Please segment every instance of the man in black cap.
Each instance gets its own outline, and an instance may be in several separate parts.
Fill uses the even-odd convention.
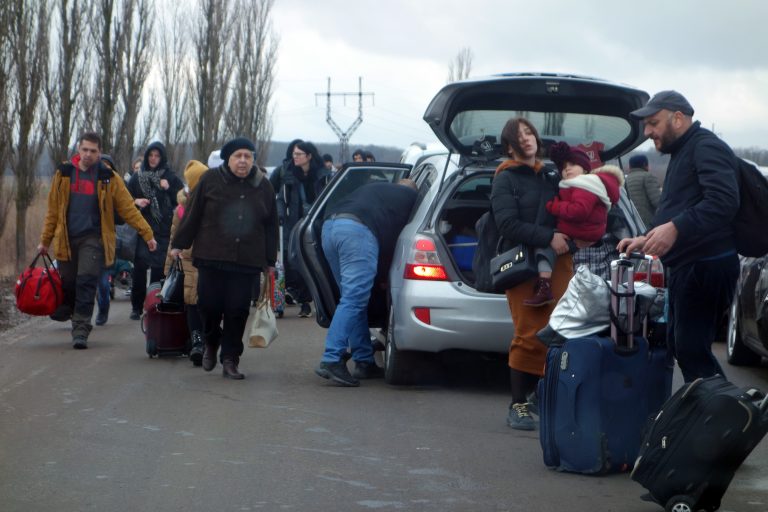
[[[658,151],[671,155],[658,208],[646,234],[635,238],[622,240],[618,246],[619,252],[643,251],[648,254],[658,255],[669,271],[668,290],[669,312],[668,346],[677,360],[686,382],[724,372],[711,350],[723,312],[731,304],[739,271],[739,264],[731,223],[739,207],[739,195],[736,174],[737,161],[732,149],[715,135],[692,120],[694,110],[688,101],[677,91],[662,91],[654,96],[644,108],[633,111],[631,115],[644,121],[644,134],[653,140]]]
[[[204,173],[190,197],[183,217],[171,242],[171,257],[180,257],[181,249],[192,248],[193,265],[198,268],[198,308],[202,316],[205,345],[202,364],[204,370],[212,371],[217,363],[217,358],[221,361],[225,378],[240,380],[244,378],[238,367],[243,350],[243,335],[248,317],[253,283],[262,271],[273,272],[277,254],[278,220],[275,193],[269,181],[254,163],[254,145],[250,140],[240,137],[229,141],[221,149],[222,164]]]
[[[629,160],[629,164],[630,170],[625,181],[625,186],[628,193],[629,197],[636,207],[644,223],[649,227],[658,206],[661,193],[659,183],[656,177],[649,172],[649,162],[647,156],[641,154],[632,156]]]

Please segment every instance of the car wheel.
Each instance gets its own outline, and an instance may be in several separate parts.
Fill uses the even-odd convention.
[[[693,499],[687,496],[683,495],[677,495],[670,499],[667,503],[665,507],[666,512],[694,512],[694,506],[695,504]]]
[[[759,364],[761,357],[744,345],[741,334],[739,316],[738,297],[734,297],[728,314],[727,335],[727,359],[730,364],[738,366],[749,366]]]
[[[406,385],[416,383],[417,368],[419,361],[419,353],[410,351],[402,351],[397,349],[394,338],[394,314],[393,309],[390,305],[384,354],[385,382],[391,385]]]

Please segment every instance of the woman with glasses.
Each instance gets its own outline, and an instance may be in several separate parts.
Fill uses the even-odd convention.
[[[330,178],[331,174],[325,167],[317,147],[312,143],[296,139],[289,144],[283,165],[274,171],[270,180],[277,193],[278,212],[283,230],[283,247],[287,249],[291,231],[298,222],[307,212],[317,196]],[[312,313],[310,305],[312,298],[306,285],[297,270],[291,264],[290,258],[284,258],[286,288],[295,303],[300,304],[299,317],[310,317]]]

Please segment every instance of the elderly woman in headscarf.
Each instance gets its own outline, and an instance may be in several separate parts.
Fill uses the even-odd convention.
[[[151,253],[143,240],[138,241],[135,253],[131,295],[132,310],[130,318],[138,321],[141,315],[147,287],[147,270],[150,269],[150,282],[160,281],[164,276],[163,270],[166,252],[168,248],[173,214],[177,204],[177,194],[183,187],[183,183],[170,168],[167,161],[166,150],[161,142],[154,142],[146,148],[141,169],[132,176],[128,184],[128,190],[134,198],[134,202],[154,232],[158,245],[157,251]]]

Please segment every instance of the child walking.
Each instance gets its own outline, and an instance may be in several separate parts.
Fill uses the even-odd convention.
[[[564,142],[557,142],[550,147],[550,157],[561,173],[560,190],[558,195],[546,204],[547,211],[557,218],[557,231],[562,233],[573,239],[592,242],[598,242],[606,232],[608,209],[619,200],[620,187],[624,184],[624,174],[618,167],[608,164],[591,171],[590,160],[584,151],[570,146]],[[555,255],[551,248],[535,250],[539,277],[534,289],[534,295],[523,302],[526,306],[539,307],[553,302],[550,279]]]

